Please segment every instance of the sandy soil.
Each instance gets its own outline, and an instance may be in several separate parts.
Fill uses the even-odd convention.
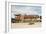
[[[36,23],[32,25],[27,25],[30,23],[14,23],[10,24],[13,26],[10,27],[15,28],[28,28],[37,27],[41,27],[41,23]]]

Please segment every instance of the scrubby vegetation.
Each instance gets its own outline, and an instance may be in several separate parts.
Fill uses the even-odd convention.
[[[35,24],[37,22],[41,22],[42,17],[37,15],[35,15],[31,16],[33,15],[27,16],[15,15],[18,17],[14,18],[11,18],[11,22],[14,23],[29,23],[29,25]],[[22,17],[22,18],[21,19],[21,17]]]

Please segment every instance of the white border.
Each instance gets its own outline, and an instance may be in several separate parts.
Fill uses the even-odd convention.
[[[11,2],[7,2],[7,32],[11,32],[20,31],[24,30],[22,31],[27,30],[36,31],[40,31],[44,30],[45,25],[44,27],[45,24],[43,22],[45,21],[43,19],[45,18],[44,13],[43,14],[44,10],[45,6],[44,8],[45,5],[38,3],[36,3],[32,4],[34,3],[29,4],[28,2],[28,4],[24,3],[20,4],[22,3]],[[20,29],[22,28],[18,29],[11,29],[11,5],[26,5],[37,6],[42,6],[42,27],[40,28],[24,28]]]

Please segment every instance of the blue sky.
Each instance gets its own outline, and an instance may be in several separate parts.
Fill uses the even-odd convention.
[[[21,5],[12,5],[12,11],[11,9],[12,13],[13,14],[18,13],[30,15],[41,15],[41,6],[33,6]]]

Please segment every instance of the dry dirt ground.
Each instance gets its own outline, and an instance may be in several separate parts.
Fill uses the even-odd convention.
[[[32,28],[37,27],[41,27],[41,22],[37,23],[31,25],[27,25],[30,23],[12,23],[11,26],[13,28]]]

